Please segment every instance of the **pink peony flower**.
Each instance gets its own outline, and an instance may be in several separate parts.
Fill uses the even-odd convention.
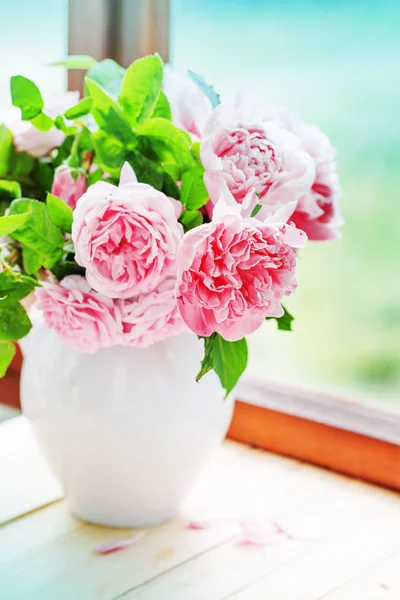
[[[268,206],[271,215],[279,207],[297,200],[309,190],[315,175],[313,162],[308,154],[301,149],[299,139],[291,133],[280,128],[273,122],[255,118],[249,119],[243,116],[240,108],[219,105],[214,111],[205,128],[201,148],[201,159],[205,169],[204,180],[213,204],[217,202],[224,187],[228,187],[236,202],[241,203],[249,191],[253,189],[259,196],[259,203]]]
[[[92,353],[101,348],[109,347],[121,341],[122,329],[118,311],[113,300],[105,297],[92,290],[89,286],[85,278],[79,275],[72,275],[64,278],[59,284],[49,283],[44,283],[42,288],[38,288],[35,293],[37,301],[37,306],[43,313],[47,327],[56,331],[70,347],[81,352]]]
[[[116,298],[130,298],[142,293],[146,293],[156,288],[171,272],[175,267],[175,256],[178,245],[183,233],[176,210],[177,202],[146,184],[131,182],[125,183],[121,173],[121,183],[119,187],[100,181],[89,187],[87,191],[79,200],[75,209],[72,236],[75,245],[76,261],[86,268],[86,277],[92,288],[109,297]]]
[[[214,221],[191,230],[184,235],[177,254],[178,273],[177,294],[178,307],[184,320],[191,330],[206,338],[216,331],[229,341],[235,341],[256,330],[267,316],[277,317],[282,316],[283,310],[280,302],[283,296],[290,294],[296,289],[297,281],[295,276],[296,260],[296,248],[303,246],[306,241],[306,234],[285,223],[288,214],[278,213],[262,222],[258,219],[242,215],[240,207],[230,195],[224,195],[214,208]],[[250,204],[248,195],[244,200],[245,209],[244,214],[248,214],[259,198],[255,196]]]
[[[173,71],[168,65],[165,65],[164,71],[163,90],[171,106],[172,116],[173,121],[176,126],[187,131],[196,138],[201,138],[202,132],[206,123],[212,112],[211,102],[207,97],[188,75],[182,75]]]
[[[339,210],[338,201],[340,194],[340,188],[339,179],[336,168],[335,155],[335,150],[327,137],[321,130],[314,126],[301,123],[296,127],[295,131],[302,141],[306,150],[314,161],[315,167],[315,178],[310,191],[300,198],[296,211],[292,215],[293,221],[306,232],[310,240],[318,240],[322,241],[336,239],[341,236],[338,229],[344,222]]]
[[[344,222],[339,210],[338,201],[340,194],[340,185],[335,160],[336,152],[329,139],[318,127],[305,123],[300,119],[283,111],[270,111],[270,116],[281,126],[299,137],[303,148],[312,158],[315,169],[315,176],[309,190],[299,198],[297,207],[291,218],[295,224],[306,232],[310,240],[329,240],[341,237],[338,229]]]
[[[77,177],[75,181],[72,170],[67,165],[61,165],[56,171],[53,181],[51,193],[62,199],[70,208],[75,209],[77,201],[85,192],[87,188],[87,182],[86,178],[82,172],[77,172]]]
[[[14,107],[11,109],[7,110],[0,114],[0,123],[4,123],[12,133],[15,147],[18,152],[26,152],[35,158],[47,156],[51,150],[60,146],[63,142],[65,138],[65,134],[54,127],[46,132],[41,131],[37,129],[28,121],[21,120],[21,114],[18,108]],[[44,112],[49,116],[53,118],[64,112],[78,102],[79,98],[79,92],[75,91],[51,96],[45,104]]]
[[[124,343],[142,348],[147,347],[156,342],[188,330],[179,312],[175,295],[176,277],[170,277],[165,280],[153,291],[147,294],[143,294],[135,299],[118,301],[120,309],[124,336]]]

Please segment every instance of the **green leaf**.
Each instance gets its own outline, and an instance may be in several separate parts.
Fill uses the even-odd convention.
[[[213,353],[215,364],[214,368],[220,380],[222,385],[226,391],[226,397],[232,391],[247,365],[248,355],[247,343],[245,338],[234,342],[225,341],[218,333],[214,339]]]
[[[193,158],[200,162],[201,162],[200,155],[200,150],[201,144],[198,140],[198,142],[192,142],[192,152]]]
[[[92,99],[93,109],[99,109],[105,113],[112,107],[116,110],[119,110],[118,104],[114,99],[112,95],[106,90],[96,81],[87,76],[85,79],[85,84],[87,88],[89,94]],[[99,127],[106,125],[102,122],[98,122]],[[93,115],[96,119],[96,112],[92,110]]]
[[[204,77],[194,72],[189,70],[188,73],[189,76],[204,93],[210,101],[213,109],[220,104],[220,96],[215,91],[213,87],[204,80]]]
[[[193,228],[197,227],[203,223],[203,215],[199,210],[195,209],[193,210],[185,210],[180,216],[179,220],[187,231]]]
[[[244,371],[247,365],[248,356],[247,343],[245,338],[234,342],[229,342],[225,340],[217,333],[213,333],[209,338],[205,338],[205,352],[200,371],[196,379],[197,381],[213,367],[219,378],[222,386],[226,392],[225,398],[233,390],[238,380]]]
[[[180,200],[180,190],[174,178],[171,177],[168,172],[164,172],[164,182],[162,190],[164,194],[175,199]]]
[[[94,149],[92,138],[92,133],[87,127],[83,127],[80,132],[79,143],[78,148],[80,152],[92,152]],[[91,114],[83,117],[84,120],[90,118],[91,120]]]
[[[16,198],[21,197],[21,188],[18,182],[15,181],[3,180],[0,179],[0,216],[4,215],[8,209],[11,202]],[[1,243],[1,236],[0,241]]]
[[[33,157],[26,153],[16,152],[13,147],[10,158],[10,163],[9,167],[11,176],[17,178],[24,177],[30,174],[34,165],[34,161]]]
[[[215,367],[215,362],[213,354],[213,349],[215,334],[212,334],[209,338],[204,338],[204,356],[201,363],[201,367],[199,372],[196,377],[196,381],[198,381],[206,374]]]
[[[30,330],[32,326],[28,316],[24,308],[18,303],[13,304],[0,305],[0,340],[11,341],[17,340],[25,336]]]
[[[203,180],[204,168],[202,165],[197,165],[184,172],[182,176],[181,195],[181,201],[189,210],[200,208],[206,204],[209,198],[209,195]]]
[[[71,135],[66,137],[64,141],[58,149],[55,156],[52,160],[52,166],[54,170],[68,159],[71,153],[73,140],[74,139]],[[84,129],[81,135],[80,141],[82,140]],[[61,120],[64,118],[60,116]],[[57,117],[56,120],[57,122]],[[46,190],[49,191],[51,190]]]
[[[93,137],[97,161],[99,160],[104,170],[117,169],[121,168],[126,156],[126,150],[124,146],[120,141],[99,129]]]
[[[130,149],[133,149],[136,145],[136,137],[129,122],[125,118],[120,111],[115,109],[114,107],[110,107],[107,112],[99,111],[102,116],[105,124],[104,128],[106,132],[113,136]]]
[[[19,273],[17,273],[8,269],[4,269],[0,274],[0,307],[4,306],[8,304],[17,302],[29,295],[37,285],[36,281],[28,277],[23,276]]]
[[[135,141],[135,137],[133,133],[132,128],[129,122],[123,115],[118,105],[109,94],[94,81],[87,78],[86,81],[89,92],[92,98],[93,105],[91,111],[94,118],[101,129],[112,135],[127,145],[131,144]]]
[[[154,118],[164,118],[170,120],[172,119],[172,114],[170,104],[165,94],[161,89],[157,103],[152,116]]]
[[[89,113],[91,109],[93,101],[92,97],[85,97],[80,100],[76,105],[68,109],[64,114],[65,118],[69,120],[76,119]]]
[[[137,128],[137,133],[151,142],[152,148],[161,162],[175,162],[180,170],[184,170],[190,167],[192,164],[191,147],[186,138],[181,132],[172,122],[162,118],[148,119]]]
[[[181,178],[181,171],[177,166],[175,162],[163,162],[162,165],[163,170],[175,181],[179,181]],[[157,156],[156,159],[157,161]]]
[[[86,55],[69,55],[63,60],[50,63],[50,66],[61,66],[66,67],[69,69],[80,69],[85,70],[93,68],[97,62],[93,57]]]
[[[35,200],[23,199],[19,199],[13,201],[10,207],[9,215],[18,215],[31,212],[30,216],[24,224],[10,235],[22,244],[24,264],[26,270],[29,274],[34,273],[42,266],[49,268],[61,259],[64,242],[64,237],[61,231],[51,220],[49,216],[47,206],[43,203]]]
[[[13,199],[21,197],[21,188],[20,184],[16,181],[4,180],[0,180],[0,197],[6,196],[10,199]]]
[[[294,319],[294,318],[291,314],[286,308],[282,306],[282,307],[284,311],[284,315],[281,317],[275,318],[277,317],[267,317],[266,320],[268,320],[275,319],[277,322],[278,330],[287,331],[291,331],[292,329],[292,323]]]
[[[186,139],[188,145],[191,147],[192,143],[192,139],[189,133],[185,130],[181,128],[178,128],[178,130],[182,136]]]
[[[85,269],[77,264],[76,262],[72,261],[64,261],[57,264],[53,266],[51,270],[55,277],[60,281],[65,277],[71,275],[78,274],[84,276],[85,274]]]
[[[0,217],[0,238],[11,234],[24,225],[30,217],[30,211],[23,214],[9,215]]]
[[[78,127],[75,125],[68,125],[64,116],[62,115],[57,115],[54,121],[54,125],[61,131],[67,135],[75,135],[78,131]]]
[[[0,378],[4,377],[6,373],[8,368],[11,363],[16,351],[15,345],[11,342],[6,341],[2,341],[0,344]]]
[[[48,192],[46,201],[48,212],[50,218],[55,225],[61,229],[59,230],[66,232],[71,233],[73,220],[73,211],[63,200],[56,196]]]
[[[128,160],[135,172],[137,178],[139,182],[148,184],[160,191],[162,190],[164,182],[164,173],[159,164],[149,159],[140,153],[136,152],[129,155]]]
[[[119,99],[120,104],[127,119],[133,124],[139,123],[152,115],[157,105],[161,89],[163,77],[163,62],[159,56],[157,54],[141,58],[132,63],[123,77]]]
[[[3,177],[9,173],[9,169],[10,161],[13,149],[13,139],[12,134],[8,128],[3,124],[0,127],[0,177]]]
[[[103,178],[103,170],[99,167],[94,171],[90,173],[89,174],[87,180],[87,185],[88,187],[99,181]]]
[[[44,132],[51,130],[54,125],[55,124],[53,119],[52,119],[42,112],[35,116],[34,118],[30,119],[31,124],[37,129]]]
[[[261,210],[262,206],[261,204],[257,204],[254,208],[251,214],[251,217],[255,217],[258,213]]]
[[[114,97],[117,98],[120,92],[122,80],[125,73],[125,69],[111,59],[106,59],[96,63],[88,72],[87,77],[95,82]]]
[[[44,263],[45,258],[42,252],[33,249],[26,246],[22,249],[23,261],[24,270],[28,273],[33,274],[38,272],[42,267]]]
[[[44,103],[40,92],[37,86],[30,80],[22,76],[18,75],[11,77],[10,83],[12,102],[13,105],[21,109],[22,119],[25,120],[30,120],[39,115],[44,107]]]
[[[47,161],[39,159],[35,163],[33,169],[31,173],[32,180],[45,192],[49,191],[52,186],[54,176],[54,172],[51,166]]]
[[[78,127],[74,125],[68,125],[63,115],[58,115],[55,119],[55,127],[61,131],[63,131],[67,137],[68,136],[75,135],[78,131]]]

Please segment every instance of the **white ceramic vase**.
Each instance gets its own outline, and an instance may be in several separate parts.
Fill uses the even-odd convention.
[[[82,354],[68,348],[58,335],[40,323],[35,325],[24,345],[24,360],[21,383],[21,398],[23,410],[31,421],[44,454],[61,482],[72,513],[87,521],[105,525],[125,527],[145,526],[168,520],[178,512],[183,499],[200,472],[223,440],[231,419],[234,401],[232,395],[225,400],[221,384],[213,371],[209,373],[197,384],[195,379],[203,352],[203,343],[193,334],[185,333],[154,344],[147,349],[119,346],[101,350],[93,354]]]

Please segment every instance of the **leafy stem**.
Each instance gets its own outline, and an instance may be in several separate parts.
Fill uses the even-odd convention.
[[[79,144],[82,132],[82,130],[80,130],[74,137],[74,138],[71,149],[70,156],[68,160],[68,163],[70,167],[76,167],[80,166],[79,163]]]

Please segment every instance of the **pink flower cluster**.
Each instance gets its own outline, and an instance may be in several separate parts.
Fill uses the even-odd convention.
[[[77,262],[86,268],[86,277],[75,275],[64,278],[59,284],[47,283],[36,294],[38,306],[43,312],[48,327],[56,330],[64,339],[68,345],[79,351],[90,352],[116,344],[129,344],[142,348],[185,330],[186,326],[180,315],[175,297],[176,267],[175,255],[184,230],[177,219],[180,213],[179,203],[147,185],[138,183],[130,165],[125,165],[121,173],[121,179],[119,187],[103,182],[98,182],[79,198],[74,214],[73,231]]]
[[[260,203],[270,215],[283,205],[295,203],[292,221],[307,233],[310,240],[328,240],[339,237],[338,227],[343,224],[338,205],[340,189],[335,160],[335,152],[329,140],[321,130],[283,112],[271,111],[264,117],[249,119],[243,108],[220,105],[213,113],[205,126],[201,146],[201,158],[206,170],[204,180],[213,205],[217,202],[223,188],[227,186],[237,202],[241,203],[251,188],[258,194]]]
[[[51,329],[55,330],[64,340],[67,345],[79,352],[91,353],[118,344],[130,345],[142,348],[187,330],[186,326],[179,313],[174,293],[175,279],[164,281],[157,290],[130,300],[111,299],[90,288],[85,277],[78,275],[65,276],[60,283],[45,283],[36,292],[37,307],[43,312],[46,324]]]
[[[72,233],[76,262],[85,269],[85,276],[68,276],[58,284],[46,284],[37,292],[38,304],[44,313],[47,324],[61,335],[69,345],[80,351],[89,352],[116,344],[129,344],[144,348],[155,342],[188,329],[205,338],[216,332],[229,341],[238,340],[259,328],[266,317],[283,316],[282,299],[296,290],[297,252],[308,240],[326,240],[336,238],[341,221],[337,201],[340,192],[333,147],[321,130],[281,112],[271,112],[263,117],[249,116],[240,104],[229,106],[222,104],[212,111],[210,102],[190,79],[178,76],[166,69],[163,89],[170,102],[174,122],[200,141],[200,158],[205,170],[204,180],[209,196],[207,210],[209,221],[184,233],[179,219],[183,206],[147,184],[139,183],[129,164],[122,167],[119,187],[100,181],[86,189],[86,178],[72,181],[70,174],[60,169],[53,188],[74,210]]]

